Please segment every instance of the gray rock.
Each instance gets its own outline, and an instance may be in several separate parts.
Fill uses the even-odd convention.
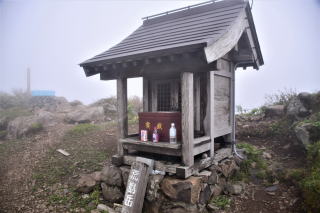
[[[180,201],[194,204],[199,202],[200,193],[202,186],[202,179],[203,178],[199,177],[192,176],[187,179],[178,179],[170,177],[165,177],[161,183],[161,187],[162,191],[166,196],[175,201]]]
[[[211,186],[209,187],[211,187],[212,195],[212,196],[216,197],[214,196],[217,196],[221,194],[223,190],[223,188],[220,188],[222,187],[216,184]]]
[[[24,116],[18,117],[8,123],[7,130],[8,134],[8,138],[13,139],[19,138],[35,131],[41,130],[42,128],[46,128],[58,124],[61,120],[59,117],[54,114],[50,112],[42,111],[38,111],[35,115],[29,116]]]
[[[95,172],[94,172],[90,174],[96,182],[101,182],[101,172],[97,171]]]
[[[265,159],[271,159],[272,157],[272,155],[271,154],[267,152],[263,152],[262,154]]]
[[[205,170],[201,171],[198,175],[198,176],[202,177],[203,182],[208,182],[209,177],[211,176],[212,172],[207,170]]]
[[[120,167],[120,168],[123,180],[124,185],[126,188],[127,184],[127,183],[130,171],[130,167],[128,166],[124,166]]]
[[[207,206],[208,210],[211,210],[209,211],[214,212],[219,210],[219,207],[218,207],[213,204],[208,204]]]
[[[284,107],[285,109],[284,105],[274,105],[272,106],[266,106],[265,109],[265,116],[268,117],[272,117],[270,118],[276,117],[280,117],[284,115]]]
[[[97,183],[93,177],[89,174],[84,174],[82,175],[81,175],[76,186],[76,191],[83,193],[88,193],[92,191],[96,185]]]
[[[239,170],[239,168],[236,163],[233,159],[226,159],[220,162],[222,163],[219,163],[219,166],[221,169],[222,174],[227,178],[231,176],[237,171]]]
[[[265,191],[269,192],[273,192],[278,190],[278,185],[275,185],[265,188]]]
[[[197,206],[198,205],[189,204],[182,202],[174,202],[170,201],[168,202],[164,202],[163,205],[162,204],[159,212],[164,213],[197,213],[199,212]]]
[[[163,175],[151,175],[150,177],[149,175],[148,183],[146,191],[146,199],[151,202],[159,198],[160,196],[160,184],[164,177]]]
[[[297,138],[302,144],[306,148],[308,148],[306,147],[314,142],[313,140],[317,140],[319,138],[315,137],[311,137],[316,134],[313,133],[316,133],[318,131],[316,127],[309,123],[304,123],[300,125],[297,125],[294,130]]]
[[[227,184],[226,189],[227,190],[229,194],[236,195],[237,195],[241,194],[243,189],[242,185],[238,184]]]
[[[98,107],[82,107],[72,111],[66,114],[65,120],[69,123],[88,123],[98,121],[104,121],[105,116],[103,107]]]
[[[113,186],[109,186],[104,183],[101,183],[102,192],[104,199],[110,202],[115,203],[120,202],[122,201],[124,196],[122,192],[119,187]]]
[[[0,132],[2,130],[6,130],[7,128],[8,123],[9,121],[7,117],[0,117]]]
[[[212,185],[218,183],[219,177],[216,171],[214,171],[216,170],[212,171],[210,176],[209,177],[207,183],[208,181],[208,184]]]
[[[115,213],[115,210],[103,204],[98,204],[97,209],[97,210],[102,211],[104,211],[110,213]]]
[[[313,107],[311,106],[315,103],[312,102],[314,102],[314,98],[312,97],[314,97],[311,93],[305,92],[301,92],[303,93],[299,93],[298,96],[299,99],[304,106],[305,107],[308,109],[312,109]]]
[[[209,200],[211,197],[213,193],[212,189],[211,189],[210,185],[206,184],[204,184],[202,188],[203,188],[200,194],[200,196],[199,203],[202,204],[206,204]]]
[[[82,102],[78,100],[75,100],[69,103],[71,106],[76,106],[83,105],[83,103]]]
[[[293,119],[299,119],[308,115],[309,115],[309,110],[307,110],[305,106],[302,103],[298,97],[293,97],[289,102],[286,107],[286,114]]]
[[[115,186],[122,187],[123,185],[123,181],[122,174],[121,170],[117,167],[113,165],[109,165],[104,167],[101,173],[101,180],[105,183],[111,186]]]

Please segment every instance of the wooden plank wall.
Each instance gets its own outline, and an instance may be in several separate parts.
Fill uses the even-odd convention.
[[[230,63],[227,58],[227,60],[219,59],[218,63],[219,65],[218,67],[219,71],[215,71],[214,84],[215,85],[214,106],[215,122],[214,124],[215,128],[214,133],[216,137],[231,133],[232,126],[232,122],[231,120],[233,112],[231,106],[233,84],[232,82],[233,72],[231,68]]]

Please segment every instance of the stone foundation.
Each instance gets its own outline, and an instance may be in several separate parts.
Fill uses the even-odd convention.
[[[223,194],[240,194],[243,190],[243,185],[231,183],[230,179],[240,167],[237,164],[238,160],[231,156],[228,158],[224,159],[208,168],[201,171],[197,174],[193,175],[186,179],[180,179],[173,175],[150,174],[146,191],[143,209],[143,212],[148,213],[179,213],[185,212],[189,213],[204,212],[211,212],[210,208],[206,208],[208,203],[213,197]],[[92,181],[96,181],[95,183],[100,185],[104,199],[109,203],[121,203],[124,195],[130,170],[130,166],[121,165],[123,166],[107,165],[102,171],[99,178],[97,172],[87,176],[95,176],[86,181],[90,184],[87,188],[79,182],[78,189],[83,192],[88,193],[93,185]],[[82,184],[86,182],[82,180]]]

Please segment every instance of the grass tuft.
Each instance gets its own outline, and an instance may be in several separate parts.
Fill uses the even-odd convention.
[[[220,209],[224,209],[222,210],[229,208],[231,205],[231,200],[228,196],[224,195],[220,195],[215,197],[209,202],[214,205]]]
[[[80,137],[83,136],[88,133],[95,130],[99,130],[101,128],[97,125],[91,124],[86,123],[84,124],[79,124],[75,126],[68,131],[66,132],[65,137],[66,138]]]

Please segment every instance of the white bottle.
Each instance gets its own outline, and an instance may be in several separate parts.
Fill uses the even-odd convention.
[[[171,123],[171,127],[169,131],[170,143],[174,144],[177,143],[176,136],[176,131],[175,124],[173,123]]]

